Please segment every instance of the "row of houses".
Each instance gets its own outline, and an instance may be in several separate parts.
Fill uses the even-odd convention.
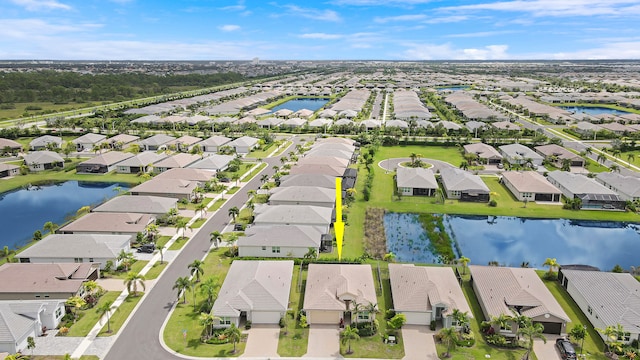
[[[284,176],[276,182],[279,186],[268,191],[268,203],[255,206],[253,223],[237,241],[239,257],[303,257],[312,249],[317,253],[321,251],[332,252],[333,240],[330,229],[335,219],[336,196],[345,196],[346,191],[336,195],[336,177],[342,178],[343,190],[354,187],[357,170],[348,167],[356,158],[353,140],[335,138],[319,139],[290,170],[288,175]]]

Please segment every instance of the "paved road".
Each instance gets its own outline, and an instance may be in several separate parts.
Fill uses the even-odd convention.
[[[245,187],[224,203],[222,207],[205,223],[201,229],[185,246],[181,253],[173,260],[143,301],[137,311],[133,314],[125,328],[121,332],[104,359],[111,360],[134,359],[151,359],[156,360],[181,358],[166,351],[161,345],[159,339],[160,330],[177,296],[176,291],[172,289],[176,278],[189,275],[187,265],[195,259],[201,259],[210,249],[209,233],[215,230],[221,231],[229,221],[228,210],[234,206],[241,207],[248,200],[247,191],[251,189],[256,189],[261,185],[260,178],[262,174],[272,175],[275,171],[271,168],[275,165],[281,166],[280,157],[264,159],[268,166],[250,180]],[[298,142],[294,142],[283,154],[285,155],[294,148]]]

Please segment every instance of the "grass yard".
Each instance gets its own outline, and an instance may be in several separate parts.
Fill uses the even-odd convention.
[[[240,187],[238,186],[234,186],[230,188],[227,192],[227,194],[231,195],[237,193],[238,190],[240,190]]]
[[[307,272],[305,271],[302,272],[302,286],[299,292],[298,284],[300,273],[300,265],[295,265],[294,267],[290,291],[289,306],[291,313],[287,315],[286,327],[280,331],[278,349],[278,354],[283,357],[302,357],[307,351],[309,332],[309,328],[301,328],[298,321],[296,319],[297,315],[302,308],[304,296],[304,282]]]
[[[88,335],[88,334],[98,321],[100,316],[97,310],[100,306],[108,301],[113,301],[119,296],[120,292],[116,291],[109,291],[104,294],[99,300],[97,304],[92,308],[85,310],[81,310],[78,312],[82,314],[82,316],[76,323],[71,325],[68,332],[67,336],[72,337],[84,337]]]
[[[167,250],[180,250],[186,243],[190,238],[189,237],[181,236],[182,237],[178,237],[175,241]]]
[[[549,281],[543,280],[544,283],[564,310],[571,320],[566,326],[566,330],[568,333],[575,324],[586,325],[587,327],[587,335],[584,342],[584,353],[587,354],[589,359],[604,360],[607,358],[603,355],[604,349],[604,343],[599,335],[585,315],[584,315],[575,302],[566,291],[557,281]],[[576,348],[577,352],[580,344],[577,344]],[[539,275],[545,272],[538,271]]]
[[[145,260],[136,260],[131,266],[129,270],[135,272],[135,273],[139,273],[142,269],[149,262]],[[116,272],[110,272],[108,277],[111,278],[122,279],[124,280],[126,278],[128,271],[120,271]]]
[[[274,151],[277,147],[277,143],[273,142],[269,144],[266,144],[259,149],[255,149],[250,152],[247,156],[249,158],[262,159],[267,158],[270,153]]]
[[[607,167],[591,159],[585,159],[586,161],[585,167],[589,172],[594,173],[606,172],[611,171]]]
[[[190,225],[190,228],[199,228],[209,219],[204,218],[200,218],[196,220]]]
[[[196,206],[199,205],[191,202],[184,206],[183,209],[192,210],[196,210]],[[214,199],[205,197],[202,201],[205,205],[210,203],[210,202]]]
[[[156,246],[165,246],[170,239],[171,239],[171,236],[160,236],[156,241]]]
[[[145,278],[148,280],[152,280],[157,278],[160,274],[166,267],[169,263],[165,260],[161,265],[159,261],[155,263],[154,264],[150,270],[145,274]]]
[[[108,328],[106,324],[100,331],[97,336],[111,336],[117,333],[120,329],[135,307],[142,298],[143,294],[142,292],[138,292],[136,297],[129,295],[119,307],[111,315],[110,320],[110,324],[112,332],[110,333],[107,332]]]
[[[217,357],[238,356],[242,354],[246,343],[242,342],[237,344],[238,351],[234,354],[230,354],[233,349],[233,344],[214,345],[202,343],[200,339],[203,329],[198,321],[199,311],[194,311],[193,302],[193,294],[189,292],[187,298],[187,304],[182,304],[181,300],[175,310],[171,315],[163,335],[164,340],[169,347],[178,353],[190,356],[205,357]],[[223,255],[227,248],[220,248],[217,250],[212,250],[205,259],[203,268],[204,272],[203,278],[214,276],[221,285],[230,267],[231,260]],[[196,290],[196,308],[201,308],[204,304],[205,299]],[[187,329],[187,336],[184,340],[182,330]]]
[[[627,162],[631,161],[631,165],[632,164],[636,166],[640,166],[640,151],[630,151],[628,152],[624,152],[619,155],[619,158]]]
[[[284,145],[272,156],[275,157],[276,157],[284,153],[293,143],[290,141],[285,141]]]
[[[80,109],[95,106],[97,105],[93,103],[80,103],[56,104],[49,102],[31,102],[27,103],[15,103],[15,109],[0,109],[0,119],[14,119],[23,117],[25,113],[29,116],[33,115],[42,114],[45,112],[55,112],[66,111],[76,109]],[[27,110],[26,107],[39,108],[38,110]]]
[[[212,212],[216,211],[224,204],[226,200],[224,199],[219,199],[209,208],[208,212]]]

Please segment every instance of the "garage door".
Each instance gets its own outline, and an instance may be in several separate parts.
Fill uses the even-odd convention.
[[[280,320],[281,316],[280,312],[251,312],[251,320],[253,324],[278,324]]]
[[[543,332],[547,334],[555,334],[560,335],[562,327],[561,323],[547,322],[536,322],[541,324],[545,327]]]
[[[340,312],[336,311],[330,311],[312,310],[307,312],[307,320],[309,324],[332,324],[338,325],[340,322]]]
[[[427,325],[431,322],[429,320],[431,316],[430,313],[420,312],[403,312],[406,318],[406,324],[411,325]]]

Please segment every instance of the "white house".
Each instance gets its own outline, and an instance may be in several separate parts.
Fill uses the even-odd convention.
[[[227,327],[233,324],[240,326],[241,321],[250,321],[254,324],[278,324],[281,318],[285,315],[288,308],[291,283],[294,263],[290,260],[282,261],[247,261],[237,260],[232,263],[212,308],[212,313],[220,319],[216,321],[215,327]]]
[[[227,146],[231,146],[235,151],[236,153],[241,154],[246,154],[255,148],[259,147],[259,139],[247,136],[243,136],[236,139],[226,144]]]
[[[258,225],[247,228],[244,235],[237,240],[237,244],[240,257],[283,257],[302,258],[308,253],[310,248],[315,250],[317,255],[320,249],[321,242],[325,233],[323,227],[295,225]]]
[[[438,188],[438,185],[434,175],[431,169],[417,168],[412,168],[398,167],[396,178],[397,191],[404,196],[433,196]]]
[[[45,329],[54,329],[59,325],[60,321],[65,314],[65,304],[64,300],[27,300],[23,301],[15,300],[7,300],[5,301],[0,301],[0,353],[4,352],[12,354],[19,352],[23,353],[27,351],[28,343],[27,339],[31,337],[35,338],[43,334]]]
[[[517,164],[524,165],[529,162],[534,166],[539,166],[543,163],[544,157],[533,150],[521,144],[509,144],[498,147],[504,159],[511,164]]]

